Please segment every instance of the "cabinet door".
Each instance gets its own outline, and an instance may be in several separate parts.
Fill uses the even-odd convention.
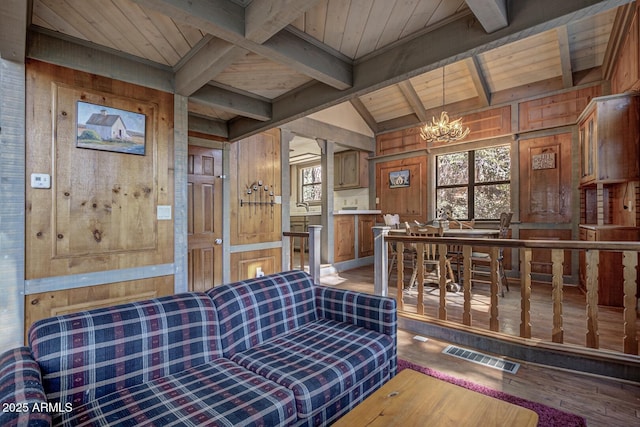
[[[375,225],[375,216],[369,215],[360,215],[358,218],[358,246],[359,250],[358,257],[360,258],[374,255],[374,242],[372,229]]]
[[[353,215],[340,215],[335,217],[334,218],[334,232],[335,236],[334,245],[334,262],[340,262],[355,259],[355,250],[354,246],[355,240],[355,221]]]
[[[586,118],[580,126],[579,133],[581,156],[581,176],[580,183],[586,183],[595,180],[595,139],[595,116],[596,112],[594,111]]]
[[[341,170],[342,174],[341,181],[340,185],[344,188],[353,188],[359,186],[359,152],[355,151],[347,151],[342,153],[341,158],[341,163],[342,165]]]

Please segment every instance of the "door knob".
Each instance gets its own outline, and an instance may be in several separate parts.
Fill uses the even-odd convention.
[[[221,245],[223,242],[223,240],[219,238],[215,239],[214,243],[217,245]]]

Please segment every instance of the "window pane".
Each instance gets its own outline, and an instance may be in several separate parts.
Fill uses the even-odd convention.
[[[475,183],[505,181],[510,180],[510,146],[501,146],[478,150],[475,153]]]
[[[475,198],[474,203],[475,217],[481,219],[498,219],[501,212],[508,212],[511,210],[510,205],[510,184],[499,184],[497,185],[484,185],[475,187]]]
[[[313,184],[311,185],[307,185],[303,186],[302,191],[302,195],[303,201],[308,202],[321,201],[321,194],[322,184]]]
[[[453,218],[458,219],[468,219],[468,192],[467,187],[458,187],[456,188],[446,188],[437,190],[437,196],[436,205],[438,211],[441,208],[451,208]]]
[[[437,158],[438,186],[459,185],[468,184],[468,152],[460,152],[438,156]]]
[[[313,166],[315,167],[302,168],[302,185],[308,184],[321,183],[321,166]]]

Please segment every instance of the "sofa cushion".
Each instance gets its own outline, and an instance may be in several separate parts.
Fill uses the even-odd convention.
[[[217,319],[211,300],[203,293],[186,293],[139,302],[55,317],[36,322],[30,329],[29,339],[33,354],[42,372],[44,389],[50,402],[71,403],[75,407],[122,389],[185,370],[221,357],[220,345],[217,339]]]
[[[264,379],[226,359],[219,359],[210,363],[190,368],[184,371],[129,388],[123,389],[76,408],[72,413],[60,414],[54,418],[54,425],[113,426],[163,426],[170,425],[193,426],[244,426],[248,425],[265,426],[288,425],[296,420],[294,401],[291,391],[270,381]]]
[[[211,288],[207,293],[212,299],[217,310],[220,327],[220,337],[225,357],[244,351],[252,347],[293,330],[317,318],[313,283],[309,275],[301,271],[290,271]]]
[[[262,376],[289,388],[294,392],[298,416],[302,418],[308,417],[341,394],[348,392],[360,382],[379,370],[386,370],[385,381],[389,378],[389,355],[394,347],[394,341],[388,336],[356,326],[330,320],[322,319],[307,324],[294,331],[233,356],[232,360]]]

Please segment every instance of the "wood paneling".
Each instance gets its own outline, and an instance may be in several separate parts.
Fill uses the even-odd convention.
[[[624,40],[618,56],[611,80],[611,87],[612,93],[621,93],[633,89],[640,90],[640,57],[638,45],[640,29],[638,13],[640,5],[637,5],[635,15],[630,26],[627,36]]]
[[[255,277],[257,268],[261,267],[265,275],[281,271],[281,251],[278,247],[274,249],[270,249],[232,253],[231,256],[231,281],[237,281]]]
[[[274,129],[231,144],[229,177],[231,184],[230,198],[231,214],[230,223],[231,245],[239,245],[266,242],[281,241],[281,204],[268,204],[278,196],[282,195],[281,178],[280,143],[280,129]]]
[[[523,229],[521,228],[519,232],[520,239],[527,240],[533,240],[537,239],[544,240],[572,240],[572,234],[571,230],[561,229]],[[551,255],[551,250],[537,249],[532,249],[532,273],[552,274]],[[572,275],[571,264],[571,251],[564,251],[563,275]]]
[[[27,177],[32,173],[49,173],[52,178],[52,189],[26,189],[26,278],[30,279],[169,263],[173,261],[173,220],[156,221],[157,206],[173,204],[173,95],[36,61],[27,63],[27,128],[26,133]],[[145,156],[76,148],[77,100],[144,114],[146,118],[146,152]]]
[[[469,127],[470,132],[463,142],[497,137],[507,135],[511,133],[511,106],[505,106],[503,107],[466,115],[462,116],[462,121],[464,125]],[[450,143],[434,143],[433,146],[444,146]],[[451,119],[457,118],[457,116],[452,116]]]
[[[115,305],[173,294],[174,276],[163,276],[159,277],[123,282],[115,284],[108,284],[57,291],[45,292],[25,296],[25,333],[35,321],[53,316]]]
[[[519,106],[519,131],[521,132],[567,125],[573,125],[578,117],[593,97],[601,96],[601,86],[598,85],[578,90],[554,95],[520,103]]]
[[[411,221],[416,220],[423,223],[427,220],[427,160],[426,156],[418,156],[413,158],[384,162],[376,163],[376,197],[380,200],[377,208],[381,210],[383,214],[399,214],[401,221]],[[408,170],[410,177],[410,185],[407,187],[395,188],[390,188],[389,177],[389,172]]]
[[[571,148],[572,136],[571,132],[551,136],[521,140],[519,149],[520,163],[519,179],[520,187],[520,221],[525,222],[550,223],[571,223],[572,215]]]
[[[418,127],[387,133],[377,137],[376,145],[377,155],[386,155],[421,149],[426,149],[427,146],[424,140],[420,136]]]

